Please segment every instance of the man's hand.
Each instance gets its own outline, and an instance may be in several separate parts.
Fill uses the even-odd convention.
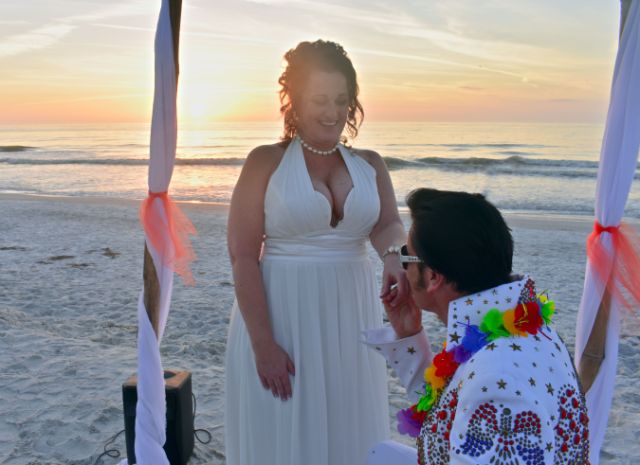
[[[422,320],[421,322],[422,313],[415,303],[410,293],[408,297],[400,306],[392,307],[389,302],[393,297],[387,299],[383,299],[384,306],[390,323],[395,331],[397,337],[401,339],[415,335],[422,330]],[[390,293],[397,292],[395,288]]]

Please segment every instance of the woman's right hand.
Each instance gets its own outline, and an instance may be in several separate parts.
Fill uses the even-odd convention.
[[[422,324],[422,312],[415,303],[410,293],[408,299],[401,305],[392,307],[388,301],[383,301],[384,306],[387,314],[388,319],[395,332],[398,339],[403,339],[415,335],[423,329]],[[391,292],[390,301],[397,291],[394,287]]]
[[[293,363],[286,351],[274,341],[266,345],[255,351],[255,360],[257,373],[264,388],[271,391],[274,397],[286,400],[292,396],[292,389],[289,374],[295,375],[295,368]]]

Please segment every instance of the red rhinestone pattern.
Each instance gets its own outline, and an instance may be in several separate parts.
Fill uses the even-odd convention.
[[[454,388],[441,398],[436,406],[428,414],[423,424],[421,433],[418,439],[418,464],[423,465],[429,464],[436,465],[442,465],[449,464],[450,434],[455,417],[458,403],[458,389]],[[425,450],[428,454],[429,462],[426,461]]]
[[[588,459],[589,451],[589,441],[588,418],[586,410],[586,403],[583,394],[577,391],[570,385],[564,385],[559,391],[559,409],[557,423],[555,427],[556,437],[555,444],[556,452],[554,460],[554,464],[559,465],[584,465],[589,463]]]

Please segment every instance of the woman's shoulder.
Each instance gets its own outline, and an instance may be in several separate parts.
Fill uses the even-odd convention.
[[[260,159],[281,158],[285,151],[287,147],[287,143],[283,141],[272,144],[267,144],[258,146],[252,149],[249,154],[247,158],[253,158]]]
[[[351,147],[350,149],[353,154],[363,159],[367,162],[373,167],[377,170],[384,166],[384,161],[380,154],[373,150]]]
[[[278,165],[283,156],[287,146],[287,144],[283,142],[277,142],[279,143],[261,145],[254,148],[249,152],[245,162],[245,166],[250,169],[256,169],[273,168]]]

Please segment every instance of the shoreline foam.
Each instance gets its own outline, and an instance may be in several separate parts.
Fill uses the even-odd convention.
[[[552,225],[565,230],[569,229],[579,231],[592,229],[594,219],[592,215],[567,213],[520,211],[501,210],[510,226],[527,227],[538,229],[548,228]],[[45,194],[0,192],[0,201],[45,201],[84,204],[96,204],[130,206],[139,206],[143,199],[130,199],[118,197],[84,196],[74,196]],[[208,210],[223,213],[228,212],[229,204],[224,202],[218,202],[194,200],[173,200],[189,210]],[[640,227],[640,219],[632,218],[623,218],[623,221]],[[409,214],[407,207],[399,207],[402,218],[408,218]]]

